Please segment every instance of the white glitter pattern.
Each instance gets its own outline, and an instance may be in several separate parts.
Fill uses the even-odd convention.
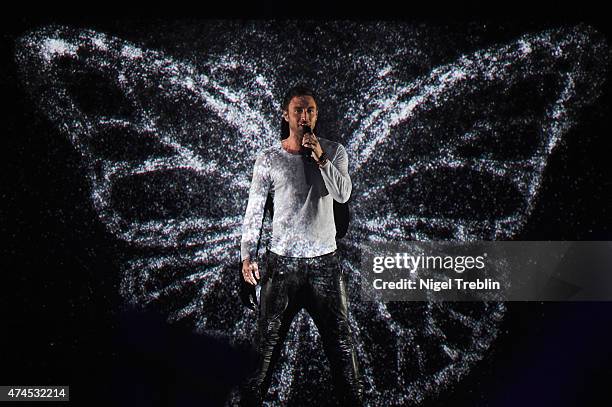
[[[402,80],[403,55],[423,55],[401,48],[393,58],[337,53],[337,59],[354,63],[341,69],[367,70],[368,84],[337,103],[353,126],[346,143],[353,186],[351,232],[338,243],[349,278],[351,308],[349,317],[364,378],[367,404],[379,406],[419,404],[461,379],[490,350],[505,312],[504,303],[407,303],[359,302],[360,244],[365,241],[412,240],[490,240],[510,238],[520,231],[534,207],[548,158],[575,121],[577,111],[597,98],[605,67],[605,47],[590,28],[580,26],[525,35],[510,44],[486,48],[432,69],[411,81]],[[202,67],[178,61],[158,52],[94,31],[48,26],[22,37],[17,44],[17,61],[28,89],[38,98],[40,107],[82,155],[93,206],[109,233],[128,244],[120,293],[133,304],[156,302],[166,304],[168,321],[190,320],[197,331],[215,336],[228,336],[233,343],[247,342],[254,333],[254,318],[235,299],[239,240],[255,153],[278,142],[278,113],[270,108],[279,92],[273,66],[232,53],[210,57]],[[299,386],[305,381],[322,390],[310,402],[319,403],[332,392],[328,369],[294,380],[312,364],[326,366],[317,329],[306,313],[300,312],[292,325],[269,391],[281,405],[304,402]],[[551,84],[531,87],[542,111],[529,113],[508,102],[518,113],[496,114],[516,87],[548,77]],[[314,31],[352,32],[341,23],[330,22]],[[115,95],[108,106],[97,95],[106,91]],[[252,33],[265,34],[268,25],[250,25]],[[235,388],[227,404],[236,404],[238,395]],[[394,32],[383,23],[370,29]]]

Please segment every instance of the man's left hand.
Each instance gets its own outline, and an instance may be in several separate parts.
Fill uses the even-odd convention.
[[[317,137],[312,133],[307,133],[303,135],[302,146],[309,148],[313,151],[312,158],[318,161],[320,156],[324,153],[320,145]]]

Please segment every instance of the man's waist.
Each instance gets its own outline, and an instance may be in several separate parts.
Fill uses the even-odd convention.
[[[270,249],[267,250],[267,255],[273,258],[285,259],[292,260],[311,260],[322,259],[327,257],[331,257],[337,254],[335,249],[332,251],[328,253],[320,255],[304,257],[294,256],[290,256],[278,254],[273,251]]]
[[[269,246],[269,250],[276,255],[291,258],[313,258],[331,254],[333,252],[337,249],[335,238],[333,236],[327,239],[312,240],[300,239],[278,239],[272,238]]]

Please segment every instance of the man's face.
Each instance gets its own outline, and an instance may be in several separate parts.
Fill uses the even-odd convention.
[[[288,122],[291,133],[295,134],[299,136],[303,136],[303,125],[308,125],[312,129],[314,129],[317,118],[317,106],[313,96],[296,96],[291,99],[287,110],[283,112],[284,119]]]

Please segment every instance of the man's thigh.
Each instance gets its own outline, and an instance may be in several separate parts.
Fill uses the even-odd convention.
[[[342,270],[337,255],[329,255],[317,260],[310,268],[308,273],[309,277],[309,294],[305,306],[317,324],[323,323],[327,326],[346,322],[348,318],[348,305],[346,285],[346,278]]]
[[[294,314],[297,303],[296,292],[298,288],[299,282],[297,278],[296,265],[279,257],[269,253],[267,257],[261,281],[262,287],[260,293],[259,322],[260,326],[268,324],[273,321],[282,322],[286,323],[288,319],[290,324],[289,313]]]

